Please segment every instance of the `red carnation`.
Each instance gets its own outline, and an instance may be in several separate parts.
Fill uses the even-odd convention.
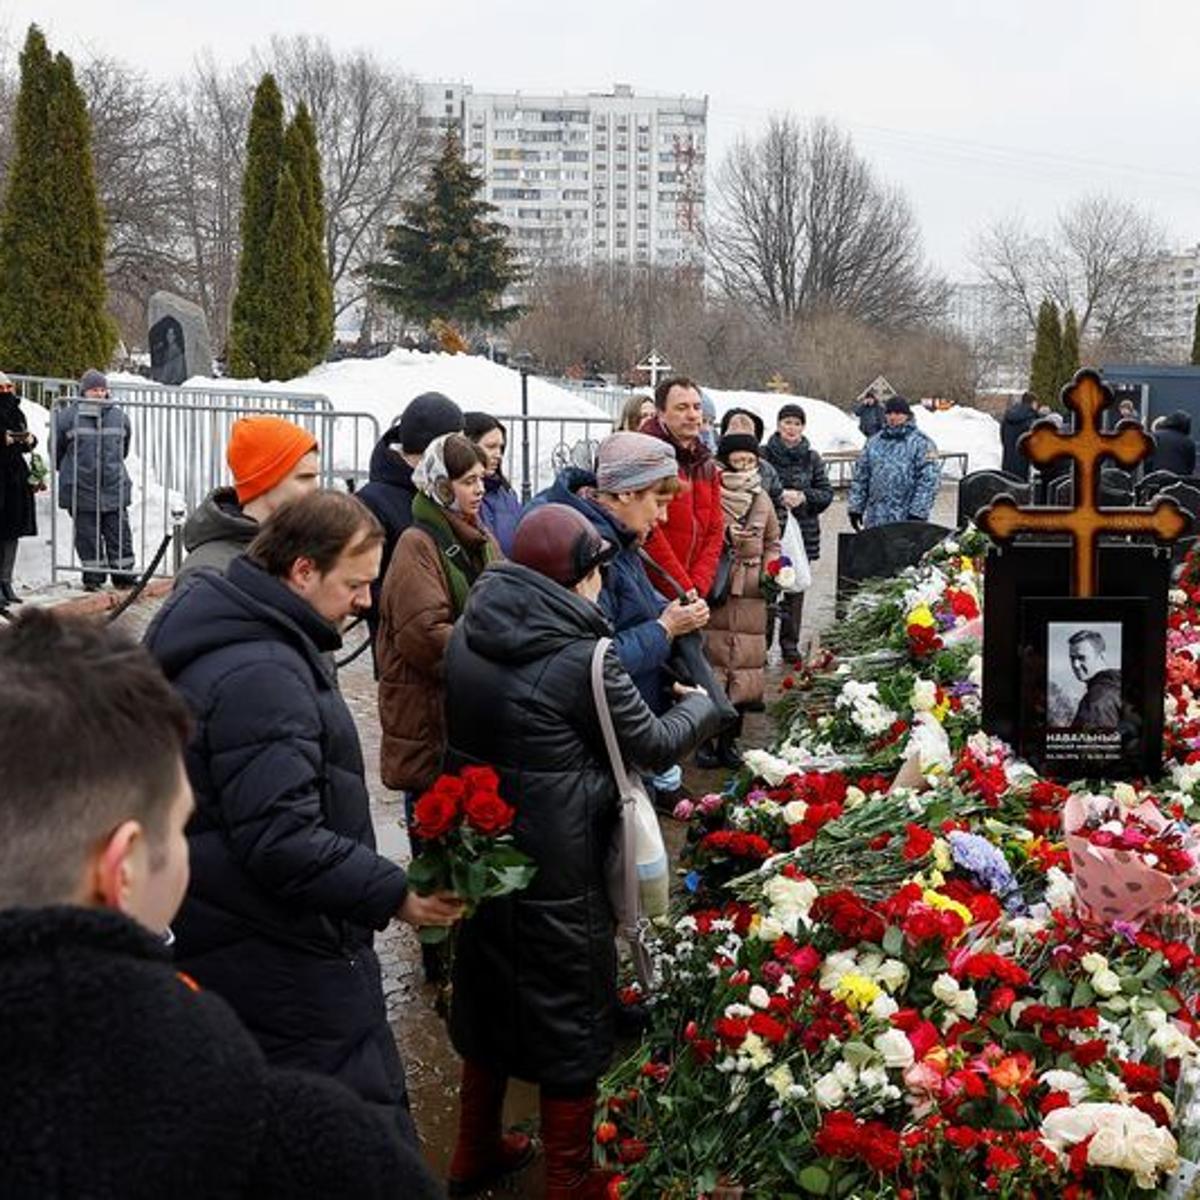
[[[749,1020],[749,1031],[772,1044],[779,1044],[786,1038],[787,1030],[786,1025],[764,1013],[760,1012],[754,1014]]]
[[[1159,1089],[1161,1082],[1159,1070],[1154,1066],[1146,1064],[1133,1062],[1122,1062],[1120,1068],[1122,1083],[1131,1092],[1153,1092]]]
[[[924,857],[932,849],[935,839],[934,835],[922,827],[913,823],[908,823],[905,827],[906,838],[902,853],[903,858],[907,861],[912,861]]]

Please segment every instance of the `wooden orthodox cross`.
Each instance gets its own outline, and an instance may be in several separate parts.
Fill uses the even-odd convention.
[[[636,364],[635,369],[648,374],[651,388],[655,388],[661,376],[667,374],[673,370],[671,364],[656,351],[652,349],[645,359]]]
[[[1028,459],[1039,467],[1068,457],[1075,465],[1074,507],[1021,508],[1011,497],[1001,495],[979,515],[979,526],[997,541],[1008,541],[1021,532],[1070,533],[1073,539],[1073,595],[1090,598],[1096,594],[1098,538],[1102,534],[1153,534],[1160,543],[1172,542],[1187,530],[1189,519],[1169,497],[1159,497],[1152,507],[1100,508],[1097,502],[1101,459],[1109,458],[1130,469],[1154,450],[1153,438],[1132,421],[1121,421],[1115,433],[1100,430],[1100,414],[1113,403],[1113,394],[1093,370],[1080,370],[1062,396],[1076,416],[1076,431],[1066,435],[1049,423],[1040,421],[1020,439],[1019,446]]]

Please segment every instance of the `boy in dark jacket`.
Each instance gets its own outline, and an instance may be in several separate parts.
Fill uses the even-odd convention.
[[[168,599],[147,633],[146,644],[187,701],[198,726],[186,757],[197,808],[188,828],[193,876],[177,922],[177,960],[189,974],[227,1000],[257,1038],[269,1061],[337,1078],[412,1134],[403,1070],[387,1020],[373,934],[397,917],[415,925],[450,925],[462,912],[457,900],[416,896],[400,867],[377,853],[357,729],[324,656],[341,646],[341,626],[369,603],[369,587],[378,570],[383,531],[360,501],[344,493],[318,492],[283,507],[266,522],[245,556],[234,560],[225,575],[198,571]]]
[[[785,507],[798,524],[808,559],[813,562],[819,558],[821,545],[819,517],[832,503],[833,493],[822,458],[805,437],[806,415],[800,404],[788,403],[780,408],[777,419],[777,429],[764,447],[762,459],[772,465],[782,485],[782,500]],[[779,602],[781,652],[786,661],[798,655],[804,592],[781,596]],[[772,631],[768,633],[768,647],[774,635]]]
[[[112,401],[106,378],[99,370],[88,369],[79,380],[80,395],[52,415],[55,462],[58,469],[58,506],[71,513],[74,523],[75,549],[83,568],[82,579],[85,590],[96,591],[102,586],[108,571],[115,587],[133,585],[134,545],[127,511],[132,498],[132,482],[124,461],[130,448],[131,426],[128,416]]]
[[[227,1006],[170,965],[169,927],[188,881],[188,848],[183,830],[193,805],[182,761],[189,716],[147,654],[107,625],[34,610],[0,633],[0,726],[21,752],[8,755],[0,797],[0,1001],[5,1019],[0,1025],[0,1139],[0,1194],[18,1200],[76,1196],[116,1200],[307,1196],[436,1197],[440,1192],[417,1156],[376,1113],[333,1082],[271,1067]]]

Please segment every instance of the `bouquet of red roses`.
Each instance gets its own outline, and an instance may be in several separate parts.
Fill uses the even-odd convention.
[[[415,803],[413,831],[424,845],[408,867],[409,883],[421,896],[451,890],[464,901],[468,918],[482,901],[525,889],[537,871],[532,859],[515,847],[510,830],[517,811],[499,796],[499,777],[490,767],[464,767],[457,775],[443,774]],[[425,927],[418,934],[424,943],[444,941],[450,931],[444,927]]]

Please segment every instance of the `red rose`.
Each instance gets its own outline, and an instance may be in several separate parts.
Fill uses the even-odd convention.
[[[498,792],[500,782],[498,774],[493,768],[485,766],[470,766],[463,768],[460,772],[460,777],[465,785],[469,788],[487,792]]]
[[[515,816],[515,809],[506,803],[493,791],[474,791],[466,800],[464,810],[467,821],[477,831],[488,836],[494,836],[501,833],[510,827]]]
[[[922,827],[912,823],[908,823],[905,828],[906,838],[902,853],[903,858],[907,861],[912,861],[924,857],[931,849],[935,840],[934,835]]]
[[[421,840],[430,841],[438,839],[456,825],[459,815],[459,798],[451,791],[441,790],[436,786],[421,796],[416,803],[414,813],[414,831]]]
[[[1042,1117],[1046,1116],[1051,1112],[1061,1108],[1070,1106],[1070,1094],[1064,1091],[1051,1091],[1039,1103],[1038,1107]]]

